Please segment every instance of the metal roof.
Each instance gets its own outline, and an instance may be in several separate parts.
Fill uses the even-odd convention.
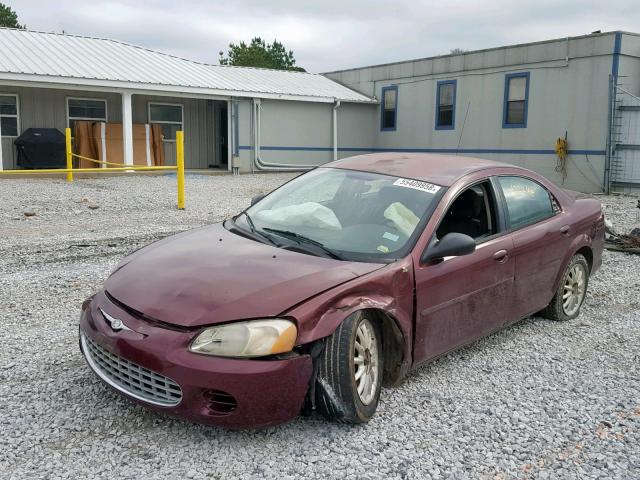
[[[336,99],[346,102],[372,102],[373,100],[322,75],[316,74],[255,68],[212,65],[194,61],[113,40],[72,35],[0,28],[0,81],[51,83],[81,85],[85,86],[208,95],[268,98],[323,102],[332,102]]]

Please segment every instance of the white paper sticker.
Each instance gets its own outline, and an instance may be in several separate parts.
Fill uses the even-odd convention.
[[[401,179],[396,180],[393,185],[405,187],[414,189],[422,191],[433,194],[437,193],[441,187],[430,183],[411,179],[399,178]]]
[[[399,238],[399,236],[391,233],[390,232],[386,232],[383,234],[383,238],[396,242]]]

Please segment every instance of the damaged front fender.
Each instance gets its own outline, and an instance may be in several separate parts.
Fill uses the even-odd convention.
[[[412,258],[408,257],[327,291],[282,314],[298,319],[298,344],[308,344],[331,335],[346,318],[358,311],[366,309],[376,311],[383,328],[383,342],[386,360],[388,354],[399,359],[398,365],[388,365],[393,368],[386,372],[387,383],[397,383],[412,364],[412,342],[414,327],[413,312],[414,280]]]

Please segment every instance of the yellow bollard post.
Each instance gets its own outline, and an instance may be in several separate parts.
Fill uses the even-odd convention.
[[[176,139],[177,179],[178,201],[178,209],[182,210],[185,209],[185,183],[184,160],[184,140],[183,131],[176,131]]]
[[[73,169],[72,156],[71,129],[66,127],[65,131],[66,151],[66,168],[69,170]],[[72,171],[68,171],[66,176],[67,182],[73,182],[73,175]]]

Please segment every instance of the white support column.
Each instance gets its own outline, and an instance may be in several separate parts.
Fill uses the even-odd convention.
[[[227,138],[226,142],[227,146],[227,153],[228,171],[231,171],[233,162],[233,154],[236,148],[235,141],[235,127],[234,123],[235,113],[233,110],[234,106],[234,102],[231,100],[227,100]]]
[[[146,152],[146,162],[147,166],[152,166],[151,157],[151,152],[150,143],[151,139],[150,130],[150,124],[146,122],[145,126],[145,130]]]
[[[124,163],[127,165],[133,165],[133,130],[132,107],[132,97],[131,93],[126,92],[122,94],[122,114],[123,136],[124,158]]]
[[[340,100],[336,100],[333,107],[333,119],[332,123],[333,129],[333,159],[334,161],[338,159],[338,120],[337,111],[341,104]]]
[[[102,160],[104,161],[108,161],[107,155],[106,142],[106,122],[102,122],[100,123],[101,127],[101,138]],[[102,165],[101,163],[101,168],[107,168],[107,165],[103,163]]]

